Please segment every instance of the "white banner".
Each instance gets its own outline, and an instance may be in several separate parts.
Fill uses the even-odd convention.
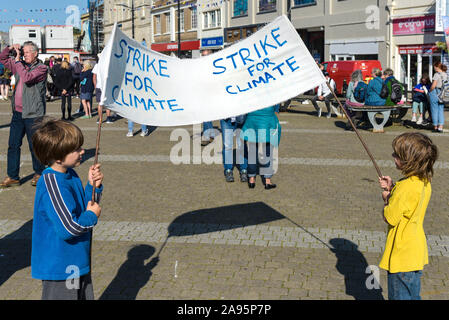
[[[110,39],[102,53],[98,66],[102,85],[102,104],[124,117],[137,123],[158,126],[174,126],[187,125],[222,119],[250,112],[280,103],[318,86],[325,81],[324,77],[294,27],[285,16],[281,16],[249,37],[231,46],[213,54],[195,59],[178,59],[148,49],[128,37],[115,27]]]

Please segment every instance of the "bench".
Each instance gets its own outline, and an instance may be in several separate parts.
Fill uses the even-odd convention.
[[[368,118],[370,122],[373,127],[373,133],[383,133],[384,131],[383,127],[389,119],[392,111],[395,111],[402,107],[396,105],[394,106],[368,106],[347,106],[350,111],[357,112],[367,112]],[[378,113],[383,115],[383,119],[381,123],[378,123],[375,117]]]
[[[281,103],[280,110],[281,112],[286,111],[287,111],[290,106],[292,101],[299,102],[301,103],[307,100],[311,101],[314,97],[316,95],[302,94]],[[331,98],[331,104],[338,108],[338,102],[335,101],[335,98]],[[343,105],[347,98],[343,97],[337,97],[341,104]],[[318,101],[319,103],[322,101]]]

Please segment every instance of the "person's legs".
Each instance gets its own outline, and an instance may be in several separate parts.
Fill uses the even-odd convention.
[[[421,285],[421,281],[422,271],[412,271],[410,272],[404,272],[392,273],[388,272],[388,300],[421,300],[420,293]]]
[[[439,117],[438,108],[438,104],[437,88],[429,93],[430,101],[430,106],[432,117],[432,122],[435,130],[438,126],[438,115]]]
[[[248,143],[248,164],[247,168],[249,180],[250,183],[255,183],[255,178],[257,174],[258,154],[258,148],[257,143],[249,142]]]
[[[8,146],[7,161],[7,173],[8,177],[15,180],[19,180],[20,161],[21,153],[21,147],[23,138],[25,134],[25,125],[22,119],[22,114],[18,112],[14,111],[13,114],[10,126],[10,130]]]
[[[65,120],[65,116],[66,102],[67,97],[64,95],[62,95],[61,98],[61,109],[62,117],[61,119]]]
[[[127,137],[132,137],[133,135],[133,131],[134,123],[130,120],[128,118],[128,130]]]
[[[329,118],[331,117],[331,108],[330,101],[332,97],[333,96],[329,95],[327,97],[326,95],[324,102],[325,100],[326,109],[327,107],[327,112],[328,112],[326,117]]]
[[[66,97],[67,99],[67,111],[68,115],[67,119],[70,120],[74,119],[71,117],[72,105],[72,99],[71,95],[70,95]]]
[[[223,164],[225,175],[227,170],[232,170],[233,168],[233,136],[234,126],[231,124],[229,120],[228,121],[224,120],[220,120],[220,124],[222,132],[222,146],[223,144],[222,151]]]
[[[438,130],[442,131],[443,129],[445,117],[444,119],[444,104],[438,104]]]
[[[321,117],[321,108],[318,106],[317,101],[319,100],[317,95],[315,95],[312,99],[311,101],[314,107],[318,114],[318,117]]]
[[[42,173],[45,168],[35,156],[33,150],[32,141],[32,137],[35,131],[36,131],[35,124],[37,118],[34,118],[30,119],[24,119],[27,138],[30,152],[31,153],[33,169],[36,175],[42,175]]]

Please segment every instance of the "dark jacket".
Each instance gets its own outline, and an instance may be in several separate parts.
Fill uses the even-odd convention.
[[[80,81],[81,93],[91,93],[94,91],[93,78],[92,70],[88,70],[80,73]]]
[[[56,73],[55,81],[55,85],[61,93],[64,88],[68,93],[71,96],[72,92],[74,85],[74,80],[72,75],[72,71],[71,69],[67,69],[59,68]]]

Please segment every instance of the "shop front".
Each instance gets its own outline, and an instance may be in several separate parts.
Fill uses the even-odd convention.
[[[155,51],[163,53],[169,55],[175,55],[178,51],[178,43],[176,42],[170,42],[168,43],[154,43],[151,45],[151,49]],[[181,44],[181,58],[192,58],[192,52],[200,49],[200,40],[195,40],[191,41],[182,41]]]
[[[433,44],[426,44],[422,45],[407,45],[399,46],[398,51],[399,49],[400,61],[399,78],[401,82],[407,85],[408,91],[421,81],[420,80],[423,74],[427,74],[431,79],[433,75],[433,62],[441,60],[441,51]]]

